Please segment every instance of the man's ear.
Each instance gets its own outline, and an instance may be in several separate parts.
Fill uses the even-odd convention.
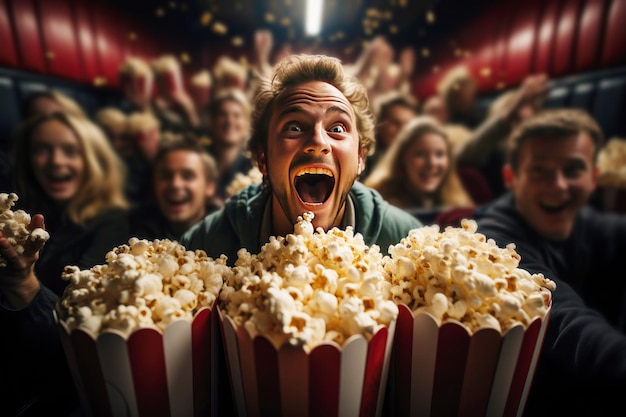
[[[267,176],[267,161],[265,152],[262,148],[257,151],[257,164],[260,171],[263,175],[263,176]]]
[[[215,197],[217,186],[216,188],[216,183],[215,181],[211,181],[206,184],[205,191],[205,197],[209,199],[211,199]]]
[[[593,177],[594,187],[598,186],[597,185],[598,180],[600,172],[598,165],[595,165],[593,168],[593,174],[592,172]]]
[[[364,171],[365,167],[366,160],[365,155],[365,151],[362,147],[359,151],[358,162],[357,175],[359,175]]]
[[[515,178],[515,175],[512,168],[510,164],[505,164],[502,169],[503,180],[505,185],[507,189],[511,189]]]

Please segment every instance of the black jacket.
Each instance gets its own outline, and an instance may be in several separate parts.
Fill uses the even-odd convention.
[[[551,316],[526,410],[527,416],[556,415],[626,415],[626,403],[622,398],[626,390],[626,338],[623,325],[624,316],[623,305],[626,283],[623,267],[626,256],[626,216],[600,212],[590,207],[583,208],[577,217],[571,238],[563,242],[551,241],[536,234],[515,209],[513,196],[509,192],[476,213],[478,231],[495,240],[500,247],[513,242],[521,258],[520,267],[532,273],[541,273],[556,282]]]

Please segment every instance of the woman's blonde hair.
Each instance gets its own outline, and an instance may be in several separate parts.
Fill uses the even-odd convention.
[[[463,186],[457,174],[452,147],[447,132],[437,120],[430,116],[421,115],[414,118],[406,124],[398,134],[396,139],[380,161],[376,164],[371,173],[364,182],[364,184],[379,191],[384,198],[397,206],[405,208],[415,208],[416,201],[421,201],[424,208],[431,208],[425,199],[415,196],[407,187],[407,177],[402,159],[410,145],[427,133],[435,133],[445,139],[449,161],[449,168],[440,185],[432,197],[432,207],[467,207],[475,204]]]
[[[36,117],[38,114],[33,114],[31,108],[33,103],[38,99],[44,97],[49,99],[57,103],[61,107],[63,112],[84,118],[88,117],[85,111],[78,102],[69,96],[55,89],[49,89],[51,90],[38,91],[30,95],[25,102],[22,109],[22,113],[26,118],[31,117]]]
[[[58,112],[28,120],[17,129],[12,156],[16,192],[20,199],[20,203],[32,213],[43,212],[50,203],[49,199],[34,175],[31,163],[31,141],[33,133],[39,126],[54,120],[61,122],[73,131],[81,145],[85,168],[84,179],[79,189],[65,207],[66,215],[72,222],[82,225],[103,211],[112,207],[127,208],[128,202],[124,194],[124,184],[126,177],[126,168],[101,129],[90,120],[63,113]]]
[[[360,148],[364,150],[366,156],[373,153],[375,143],[374,134],[374,123],[370,108],[366,89],[358,80],[345,72],[344,67],[339,59],[323,55],[289,55],[276,65],[272,80],[263,80],[257,92],[252,120],[253,131],[249,144],[249,148],[255,158],[260,150],[267,150],[268,128],[275,100],[286,88],[309,82],[318,81],[325,82],[332,85],[342,93],[352,106],[356,117]]]

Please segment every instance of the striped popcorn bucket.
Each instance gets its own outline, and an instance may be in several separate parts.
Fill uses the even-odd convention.
[[[57,319],[63,344],[81,400],[83,411],[87,416],[102,417],[120,416],[129,417],[191,417],[217,415],[216,389],[217,371],[213,365],[215,354],[212,342],[216,337],[217,324],[212,322],[217,317],[210,308],[204,308],[197,312],[192,321],[181,319],[172,323],[162,332],[155,329],[145,328],[136,330],[127,337],[114,331],[104,331],[96,337],[81,329],[69,330],[63,321]]]
[[[252,339],[243,327],[238,326],[218,308],[222,330],[222,334],[236,414],[241,417],[270,416],[324,417],[381,416],[384,399],[395,326],[395,321],[388,327],[381,328],[368,342],[361,334],[353,336],[341,347],[333,342],[316,346],[309,353],[300,347],[296,347],[286,344],[277,348],[266,336],[258,336]]]
[[[530,388],[550,314],[549,309],[544,319],[537,318],[525,328],[520,324],[512,327],[503,334],[494,329],[486,328],[471,333],[467,327],[458,322],[447,322],[440,326],[429,313],[413,313],[405,304],[400,304],[389,375],[389,382],[386,409],[394,416],[438,416],[521,416]]]

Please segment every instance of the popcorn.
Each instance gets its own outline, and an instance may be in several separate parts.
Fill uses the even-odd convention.
[[[478,227],[474,220],[464,219],[459,229],[449,226],[441,233],[438,225],[427,226],[413,230],[397,244],[389,247],[389,255],[384,258],[384,267],[391,285],[390,291],[395,302],[406,304],[413,312],[426,312],[433,316],[439,325],[447,321],[456,320],[467,326],[473,332],[484,327],[494,328],[502,333],[519,322],[526,327],[535,317],[544,318],[550,306],[551,293],[556,287],[555,283],[541,274],[532,274],[518,267],[520,259],[513,243],[503,248],[498,247],[495,242],[476,232]]]
[[[36,228],[31,231],[27,228],[31,221],[31,216],[23,210],[12,211],[12,208],[18,199],[17,193],[0,193],[0,232],[10,243],[14,248],[17,253],[21,255],[24,251],[24,245],[29,239],[34,242],[46,242],[50,237],[48,232],[41,228]],[[8,262],[0,255],[0,267],[6,267]]]
[[[252,184],[262,183],[263,179],[263,175],[259,169],[255,166],[249,170],[246,174],[240,173],[236,173],[234,178],[229,184],[226,189],[227,193],[231,196],[236,194],[243,189],[248,186]]]
[[[115,330],[126,336],[140,328],[154,328],[162,331],[173,321],[183,319],[191,321],[196,313],[204,307],[212,308],[223,282],[222,276],[230,272],[225,256],[213,260],[202,250],[188,251],[176,241],[162,240],[147,241],[132,237],[127,244],[118,246],[106,254],[106,264],[95,266],[88,270],[81,270],[75,266],[67,266],[61,278],[70,281],[59,304],[59,315],[71,331],[78,327],[95,335],[110,330]]]
[[[265,335],[278,347],[285,343],[301,347],[308,351],[322,342],[333,341],[341,346],[351,335],[360,334],[369,339],[382,327],[389,325],[398,316],[398,308],[390,299],[389,282],[385,280],[380,247],[366,245],[361,234],[355,233],[350,226],[344,231],[334,228],[326,232],[320,228],[314,230],[312,223],[313,213],[308,212],[300,216],[292,234],[281,237],[271,237],[258,254],[254,255],[244,249],[240,249],[235,265],[224,277],[224,285],[219,297],[219,308],[232,319],[236,325],[244,327],[252,339],[259,334]]]
[[[598,184],[602,186],[612,186],[618,188],[626,188],[626,140],[619,138],[614,138],[609,141],[600,150],[598,154],[597,164],[599,169]]]

